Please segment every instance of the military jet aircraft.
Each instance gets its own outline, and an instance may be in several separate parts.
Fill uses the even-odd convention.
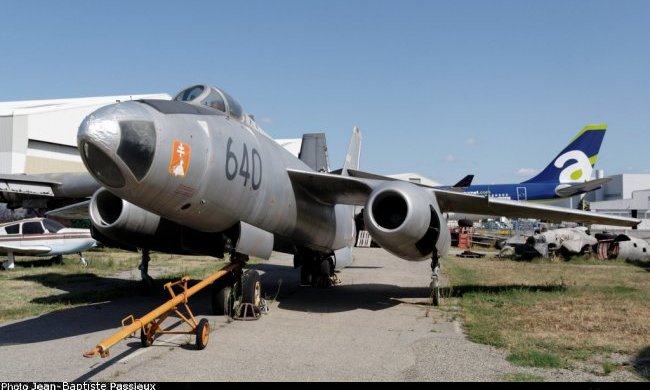
[[[353,209],[355,205],[364,206],[365,227],[383,248],[403,259],[414,261],[431,259],[435,283],[438,271],[438,258],[448,252],[450,237],[442,212],[456,212],[628,226],[636,226],[640,220],[555,207],[479,196],[419,186],[410,182],[351,177],[348,171],[358,169],[360,153],[361,135],[357,127],[353,131],[351,142],[340,174],[316,172],[272,140],[235,99],[219,89],[205,85],[195,85],[180,92],[172,101],[144,100],[123,102],[101,108],[86,117],[78,130],[78,144],[82,159],[88,170],[104,187],[94,194],[90,203],[91,220],[98,231],[119,241],[144,240],[152,244],[152,251],[157,246],[222,257],[226,253],[231,253],[231,259],[246,259],[249,255],[267,259],[273,250],[293,253],[296,267],[302,267],[301,276],[315,284],[327,284],[335,270],[351,264],[355,233]]]
[[[6,254],[9,258],[1,265],[5,269],[13,269],[15,265],[14,255],[37,256],[55,256],[60,259],[62,255],[73,253],[79,254],[82,265],[88,264],[81,253],[95,246],[96,242],[91,236],[89,229],[66,228],[61,224],[51,219],[39,218],[32,218],[18,221],[0,224],[0,254]]]

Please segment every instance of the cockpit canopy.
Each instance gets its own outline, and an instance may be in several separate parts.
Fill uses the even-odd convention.
[[[220,111],[231,117],[235,118],[241,121],[245,120],[245,114],[241,106],[236,100],[220,89],[206,85],[195,85],[180,91],[173,100],[176,101],[181,101],[189,103],[205,105]]]

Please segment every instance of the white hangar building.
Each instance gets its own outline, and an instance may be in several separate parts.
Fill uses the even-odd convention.
[[[100,107],[120,101],[142,99],[172,99],[169,94],[156,94],[113,96],[44,100],[0,102],[0,174],[19,173],[35,174],[49,172],[65,172],[86,171],[78,152],[76,141],[78,128],[83,119],[89,114]]]

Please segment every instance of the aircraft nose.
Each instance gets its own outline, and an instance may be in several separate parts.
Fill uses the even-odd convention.
[[[86,117],[80,126],[78,133],[78,145],[83,162],[94,177],[104,185],[111,188],[121,188],[134,179],[139,182],[151,168],[156,142],[155,124],[152,116],[139,102],[124,102],[101,108]]]

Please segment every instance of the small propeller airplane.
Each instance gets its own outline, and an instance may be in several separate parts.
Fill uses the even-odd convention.
[[[15,265],[15,255],[34,256],[55,256],[60,259],[62,255],[78,252],[82,266],[87,264],[82,252],[95,246],[96,242],[91,236],[90,229],[67,228],[55,220],[44,218],[31,218],[22,220],[0,224],[0,254],[6,254],[9,258],[1,264],[4,269],[13,269]]]

